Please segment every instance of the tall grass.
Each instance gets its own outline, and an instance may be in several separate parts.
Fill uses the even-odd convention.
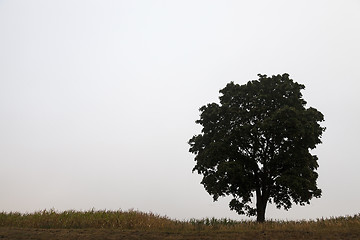
[[[353,232],[360,232],[360,214],[352,216],[341,217],[325,219],[322,218],[311,221],[277,221],[271,220],[264,223],[259,223],[252,221],[236,221],[228,219],[222,219],[208,218],[199,220],[193,219],[186,221],[173,220],[167,217],[160,216],[152,213],[146,213],[132,210],[126,211],[109,211],[105,210],[99,211],[92,210],[88,211],[77,211],[71,210],[69,211],[59,212],[52,209],[23,214],[16,212],[4,212],[0,213],[0,227],[38,228],[77,229],[91,228],[104,229],[138,230],[145,231],[174,231],[178,232],[191,231],[267,231],[302,231],[307,232],[322,231],[331,232],[331,230]]]
[[[149,228],[164,229],[171,228],[177,225],[177,221],[173,221],[166,217],[162,217],[151,213],[145,213],[133,210],[127,211],[105,211],[107,210],[97,211],[93,210],[87,211],[77,211],[71,210],[62,212],[58,212],[52,209],[50,210],[45,210],[32,213],[21,214],[16,212],[5,213],[5,212],[0,213],[0,226],[26,227],[31,228],[71,228],[75,229],[82,228],[107,228],[130,229],[151,229]]]

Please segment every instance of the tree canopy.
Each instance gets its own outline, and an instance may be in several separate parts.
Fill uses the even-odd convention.
[[[306,108],[306,102],[302,97],[301,91],[305,86],[295,82],[286,74],[269,76],[259,74],[259,79],[240,85],[230,82],[220,92],[220,103],[210,103],[200,108],[200,119],[195,122],[203,127],[201,133],[192,137],[189,141],[190,147],[189,151],[195,154],[195,166],[192,170],[204,176],[201,183],[215,201],[222,196],[232,196],[229,207],[239,214],[245,214],[249,216],[257,216],[257,221],[261,222],[265,221],[265,211],[268,203],[273,203],[279,208],[283,207],[286,211],[292,207],[292,203],[303,205],[308,204],[313,197],[321,197],[321,192],[316,183],[317,177],[318,159],[316,155],[312,155],[310,151],[320,144],[322,134],[326,129],[319,124],[324,120],[323,114],[313,107]]]

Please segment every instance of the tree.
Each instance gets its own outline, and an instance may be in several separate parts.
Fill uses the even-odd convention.
[[[202,125],[202,132],[189,140],[190,147],[189,151],[195,154],[196,166],[192,169],[203,176],[201,183],[215,201],[221,196],[232,196],[229,206],[231,210],[235,210],[239,214],[245,214],[249,216],[257,216],[257,222],[265,222],[265,211],[268,203],[273,203],[279,208],[283,207],[286,211],[292,207],[292,203],[303,205],[308,204],[313,197],[321,198],[321,191],[317,186],[316,181],[318,177],[316,170],[318,166],[316,155],[312,155],[310,151],[321,143],[320,139],[325,128],[318,124],[324,120],[324,115],[313,107],[305,108],[306,102],[302,97],[301,91],[306,87],[295,82],[287,74],[270,76],[258,74],[259,80],[250,81],[244,85],[240,85],[229,82],[224,89],[220,90],[220,104],[214,103],[208,104],[200,108],[200,119],[195,122]],[[256,205],[252,204],[256,198]]]

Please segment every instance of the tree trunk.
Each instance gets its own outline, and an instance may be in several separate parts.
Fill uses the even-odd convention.
[[[265,214],[267,202],[266,196],[265,198],[261,193],[260,190],[257,190],[256,193],[257,202],[256,202],[257,220],[257,222],[265,222]]]
[[[265,211],[266,205],[265,207],[263,206],[259,206],[259,204],[257,204],[257,222],[265,222]]]

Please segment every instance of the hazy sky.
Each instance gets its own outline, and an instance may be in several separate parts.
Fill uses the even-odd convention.
[[[359,156],[360,114],[360,1],[356,0],[242,1],[210,0],[152,1],[148,0],[108,1],[54,1],[0,0],[0,211],[16,211],[25,212],[53,208],[58,210],[121,209],[126,210],[132,208],[156,213],[178,219],[210,217],[240,219],[244,218],[229,210],[227,198],[214,202],[200,183],[202,177],[192,172],[194,156],[189,153],[187,141],[202,129],[194,123],[199,117],[199,106],[218,100],[218,91],[231,81],[241,84],[257,78],[258,73],[272,75],[288,72],[291,78],[307,87],[302,93],[309,106],[315,107],[325,115],[323,143],[313,152],[319,156],[318,185],[323,191],[323,197],[304,207],[293,207],[290,211],[278,210],[272,206],[268,207],[267,218],[284,219],[307,219],[360,213],[360,160]]]

